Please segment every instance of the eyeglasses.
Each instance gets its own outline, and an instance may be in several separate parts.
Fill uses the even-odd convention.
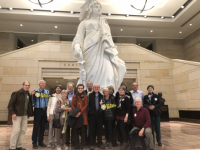
[[[26,86],[30,87],[30,85],[23,85]]]
[[[84,89],[82,88],[77,88],[80,89]]]

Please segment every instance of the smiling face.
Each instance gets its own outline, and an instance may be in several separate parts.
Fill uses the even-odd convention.
[[[108,96],[109,93],[107,89],[104,89],[103,92],[104,96]]]
[[[77,89],[78,89],[78,93],[82,93],[84,91],[84,87],[82,86],[78,86]]]

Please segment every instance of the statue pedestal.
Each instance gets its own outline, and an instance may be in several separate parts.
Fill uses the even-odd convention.
[[[169,116],[168,105],[164,105],[160,107],[162,111],[162,113],[160,117],[162,123],[163,122],[169,122]]]

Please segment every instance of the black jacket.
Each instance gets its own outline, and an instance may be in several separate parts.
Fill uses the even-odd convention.
[[[126,91],[125,94],[130,100],[130,103],[132,107],[133,101],[132,94],[130,92]],[[116,103],[119,98],[119,92],[117,92],[115,98]]]
[[[68,115],[68,118],[66,124],[67,122],[67,126],[68,125],[72,128],[81,128],[83,125],[83,117],[81,114],[79,117],[75,117],[77,114],[78,113],[82,111],[78,108],[73,108]]]
[[[119,98],[117,99],[116,104],[116,116],[125,116],[127,112],[129,115],[130,113],[130,100],[125,94],[124,99],[121,103],[121,108],[118,108],[119,104]]]
[[[145,95],[144,98],[144,102],[143,106],[149,110],[151,116],[156,116],[154,117],[159,116],[160,116],[161,112],[160,105],[161,107],[161,101],[158,95],[153,93],[153,97],[152,95],[151,100],[150,102],[148,95]],[[156,107],[154,109],[156,110],[150,110],[149,107],[150,105],[154,105]]]
[[[95,92],[93,92],[89,94],[88,99],[89,101],[88,106],[89,114],[96,115],[103,115],[104,112],[101,108],[100,101],[102,100],[103,102],[103,96],[99,91],[98,95],[99,93],[99,100],[98,98],[99,102],[99,107],[98,111],[96,110],[95,99]]]
[[[25,95],[23,89],[19,89],[21,90],[12,93],[8,106],[9,107],[7,107],[11,115],[16,114],[16,116],[22,116],[24,115],[25,99]],[[31,96],[28,92],[29,100],[27,114],[29,116],[33,116],[34,114],[33,115],[33,110]]]

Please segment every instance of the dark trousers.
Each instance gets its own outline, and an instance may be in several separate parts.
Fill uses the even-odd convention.
[[[112,141],[113,137],[112,139],[113,133],[113,126],[114,120],[105,120],[105,133],[106,141],[108,142],[112,142]]]
[[[71,135],[71,144],[74,143],[74,138],[73,129],[69,127],[71,126],[67,125],[67,128],[66,133],[67,131],[66,136],[66,144],[69,144],[70,142],[70,135]],[[71,133],[71,134],[70,134],[70,133]]]
[[[160,126],[160,116],[156,117],[151,116],[151,119],[152,133],[154,137],[154,127],[156,132],[156,137],[157,143],[161,143],[161,139]]]
[[[75,145],[78,146],[79,144],[79,137],[81,131],[81,144],[84,145],[85,143],[85,135],[87,126],[85,125],[84,125],[80,128],[73,128],[73,130]]]
[[[39,129],[39,137],[38,142],[43,142],[44,133],[45,129],[45,124],[47,117],[46,111],[47,111],[45,107],[45,109],[41,108],[35,108],[34,111],[34,122],[32,136],[32,141],[33,143],[37,143],[38,131]]]
[[[128,136],[126,123],[124,123],[124,120],[117,120],[117,124],[119,131],[119,137],[123,138],[119,141],[122,142],[127,142],[128,140]]]
[[[90,125],[89,130],[90,136],[89,134],[90,141],[90,145],[94,145],[93,146],[95,145],[96,137],[96,133],[97,131],[97,135],[98,145],[101,145],[102,143],[102,135],[103,119],[103,115],[97,115],[99,116],[95,115],[89,115],[89,123]]]

